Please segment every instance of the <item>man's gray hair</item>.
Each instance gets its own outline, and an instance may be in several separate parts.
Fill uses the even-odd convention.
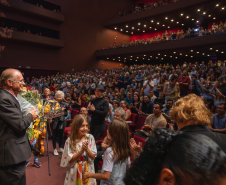
[[[126,113],[124,109],[120,107],[116,109],[115,112],[115,113],[117,112],[121,115],[121,119],[122,117],[125,121],[126,115]]]
[[[59,94],[62,98],[63,100],[64,98],[64,92],[59,90],[55,93],[55,96],[56,98]]]

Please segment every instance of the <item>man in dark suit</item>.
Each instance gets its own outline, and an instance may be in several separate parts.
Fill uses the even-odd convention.
[[[21,108],[17,99],[17,94],[23,90],[24,80],[21,72],[15,69],[6,69],[2,74],[0,80],[1,84],[0,95],[0,154],[0,179],[3,185],[26,185],[25,166],[25,160],[31,157],[31,149],[26,131],[32,121],[38,117],[34,110],[30,111],[24,118],[22,115]]]

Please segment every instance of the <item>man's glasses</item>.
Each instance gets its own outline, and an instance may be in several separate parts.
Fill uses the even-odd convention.
[[[24,79],[20,80],[16,80],[14,81],[10,80],[15,83],[16,82],[21,83],[25,83]]]

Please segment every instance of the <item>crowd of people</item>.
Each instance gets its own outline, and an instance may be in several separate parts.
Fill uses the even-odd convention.
[[[180,1],[178,0],[159,0],[155,2],[151,1],[153,2],[146,3],[142,8],[140,5],[132,6],[132,10],[128,12],[127,11],[119,12],[118,16],[116,17],[120,17],[128,15],[137,13],[142,12],[148,10],[154,9],[159,7],[173,3]]]
[[[0,124],[4,124],[4,129],[0,133],[0,139],[8,143],[6,139],[11,137],[11,132],[16,132],[20,135],[13,137],[20,137],[24,131],[37,116],[33,110],[24,117],[22,123],[16,123],[10,113],[20,118],[17,103],[17,95],[25,86],[37,89],[42,99],[48,100],[55,99],[64,111],[64,115],[56,118],[52,121],[47,121],[49,129],[52,135],[53,151],[54,156],[63,153],[60,166],[68,169],[64,184],[96,184],[99,179],[101,185],[110,184],[146,184],[147,180],[151,184],[190,184],[194,185],[203,183],[207,185],[218,184],[224,184],[226,179],[225,172],[226,157],[225,153],[226,125],[225,100],[226,92],[226,69],[224,61],[210,62],[190,63],[185,62],[181,65],[164,64],[150,65],[137,65],[109,70],[98,69],[89,71],[75,72],[74,69],[69,73],[37,78],[25,79],[19,71],[10,69],[3,72],[1,77]],[[133,131],[129,130],[132,114],[138,114],[146,117],[143,127],[139,130]],[[75,117],[70,125],[70,136],[64,141],[65,120],[70,118],[70,113],[73,108],[81,112]],[[11,172],[6,174],[9,169],[3,166],[7,156],[2,156],[0,162],[0,178],[4,182],[10,182]],[[15,161],[6,163],[8,165],[17,164],[21,166],[21,161],[28,165],[29,154]],[[139,143],[135,143],[134,136],[147,140],[144,147]],[[96,143],[102,136],[105,130],[107,121],[109,123],[106,136],[101,143]],[[102,171],[98,170],[97,166],[99,160],[103,160]],[[34,163],[36,167],[41,167],[36,158]],[[14,108],[9,108],[10,102]],[[24,173],[21,177],[24,183]],[[24,148],[27,143],[22,142]],[[13,155],[12,150],[8,158]],[[85,101],[88,105],[83,107]],[[7,123],[12,121],[15,125]],[[5,100],[11,97],[11,101]],[[22,148],[18,149],[23,153]]]
[[[218,24],[220,25],[213,23],[213,24],[211,29],[205,29],[202,27],[198,29],[198,31],[193,28],[192,29],[190,28],[185,32],[182,30],[178,30],[177,32],[173,31],[174,32],[170,31],[168,33],[167,29],[162,35],[158,34],[158,36],[155,36],[151,38],[143,39],[134,40],[130,42],[126,42],[118,43],[117,45],[116,40],[114,44],[107,48],[105,49],[113,49],[120,48],[137,46],[141,45],[145,45],[163,42],[170,41],[180,40],[184,39],[197,37],[202,36],[206,36],[216,34],[225,33],[226,31],[226,20],[224,24],[222,21]]]

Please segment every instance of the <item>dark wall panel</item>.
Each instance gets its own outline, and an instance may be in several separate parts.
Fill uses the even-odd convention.
[[[90,1],[78,0],[69,0],[65,1],[59,0],[50,0],[48,1],[61,6],[61,12],[65,17],[65,22],[60,25],[59,29],[61,33],[61,38],[64,42],[64,48],[57,50],[51,49],[44,47],[25,45],[27,44],[4,43],[4,51],[1,51],[0,63],[0,67],[9,67],[28,66],[32,69],[36,69],[59,70],[63,72],[70,71],[73,67],[76,71],[80,71],[98,68],[111,68],[118,67],[120,63],[111,62],[107,61],[102,65],[103,62],[97,59],[94,54],[97,49],[105,48],[114,43],[115,36],[117,36],[117,42],[130,41],[130,36],[122,34],[112,30],[107,29],[103,27],[103,21],[113,16],[122,8],[131,7],[132,2],[129,0],[94,0]],[[42,23],[38,20],[34,19],[33,23],[42,26]],[[13,14],[10,14],[10,18],[12,18]],[[26,21],[31,22],[27,18]],[[56,26],[48,26],[49,28]],[[23,21],[22,16],[20,21]]]

